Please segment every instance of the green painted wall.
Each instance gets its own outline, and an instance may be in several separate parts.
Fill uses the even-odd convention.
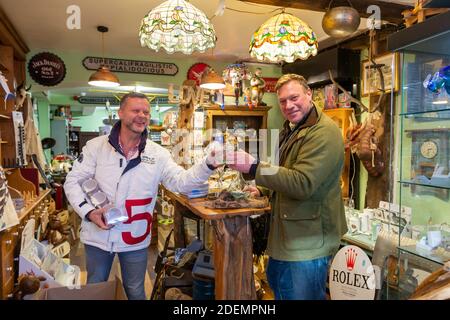
[[[38,98],[37,101],[38,126],[38,127],[41,139],[48,137],[51,137],[50,126],[50,108],[48,100],[47,100],[43,98]],[[46,155],[47,159],[50,159],[50,149],[44,151]]]
[[[79,126],[81,127],[81,131],[94,131],[98,132],[100,126],[104,126],[103,121],[103,119],[108,119],[108,115],[105,108],[96,108],[95,112],[92,115],[88,116],[75,116],[73,120],[72,121],[72,126]]]

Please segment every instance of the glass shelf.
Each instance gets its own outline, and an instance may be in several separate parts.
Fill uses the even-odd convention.
[[[409,180],[402,180],[397,182],[404,184],[422,186],[429,187],[433,188],[446,189],[450,190],[450,184],[444,185],[422,183],[416,182]],[[450,177],[449,180],[450,182]]]
[[[426,116],[429,115],[428,119],[429,118],[438,120],[441,119],[439,116],[441,112],[448,112],[450,117],[450,107],[445,107],[445,108],[433,110],[419,111],[414,112],[410,112],[400,113],[400,116],[405,116],[405,117],[417,115],[422,115]]]
[[[403,232],[395,235],[398,262],[396,270],[388,270],[388,276],[397,280],[396,286],[387,286],[386,295],[390,298],[408,299],[418,286],[428,275],[442,267],[443,263],[450,258],[447,229],[441,229],[442,242],[437,250],[430,250],[418,240],[428,236],[428,232],[444,225],[450,225],[450,90],[448,82],[448,68],[450,61],[450,53],[448,49],[450,38],[450,11],[387,36],[389,51],[401,53],[398,74],[401,81],[398,100],[392,99],[391,109],[397,123],[391,127],[391,137],[398,138],[398,143],[393,147],[395,156],[389,160],[397,166],[391,173],[394,203],[401,207],[399,218],[407,220],[407,224]]]
[[[400,246],[397,248],[401,251],[402,251],[406,252],[418,257],[427,259],[428,260],[438,264],[443,265],[445,261],[444,261],[443,257],[437,255],[432,252],[424,250],[417,249],[416,246],[412,245],[414,246]]]

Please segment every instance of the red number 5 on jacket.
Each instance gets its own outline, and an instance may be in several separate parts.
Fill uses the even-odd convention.
[[[142,220],[146,220],[147,226],[145,233],[141,236],[135,237],[129,232],[122,232],[122,238],[125,243],[130,245],[134,245],[144,241],[149,234],[151,229],[152,221],[152,217],[151,213],[147,212],[139,213],[132,215],[132,208],[138,206],[145,206],[150,204],[153,198],[149,198],[145,199],[133,199],[125,201],[125,206],[129,219],[123,224],[130,224],[137,221]]]

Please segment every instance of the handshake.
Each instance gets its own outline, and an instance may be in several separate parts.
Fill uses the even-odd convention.
[[[207,152],[206,163],[216,168],[222,165],[226,165],[232,169],[244,173],[249,173],[252,164],[256,163],[257,161],[255,157],[241,149],[236,151],[233,147],[225,148],[224,150],[223,144],[216,141],[213,141],[207,148]]]

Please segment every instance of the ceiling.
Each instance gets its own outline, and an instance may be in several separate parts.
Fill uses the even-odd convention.
[[[138,30],[141,20],[148,11],[160,4],[164,0],[134,0],[128,1],[94,0],[2,0],[0,5],[16,29],[30,49],[60,50],[89,52],[91,54],[101,54],[101,37],[95,27],[99,25],[109,26],[109,31],[105,36],[105,52],[111,56],[143,56],[150,55],[154,56],[167,55],[163,52],[156,53],[149,49],[141,47],[138,38]],[[249,59],[248,45],[252,35],[256,28],[273,15],[270,11],[278,7],[243,2],[236,0],[224,0],[227,8],[222,16],[216,16],[212,20],[218,40],[212,56],[210,51],[202,55],[212,59],[232,61],[239,59]],[[324,12],[310,11],[289,8],[287,11],[302,19],[312,27],[320,41],[328,37],[322,29],[321,23]],[[74,4],[79,6],[81,11],[81,30],[69,30],[66,26],[66,21],[69,15],[66,13],[67,7]],[[193,0],[189,2],[206,13],[207,17],[212,17],[218,8],[220,0]],[[386,2],[411,3],[415,0],[396,0]],[[184,58],[184,54],[173,54],[174,58]],[[364,28],[366,24],[363,18],[360,28]],[[252,12],[251,13],[237,12],[229,9]],[[203,54],[194,53],[198,56]]]
[[[163,2],[163,0],[133,0],[127,1],[95,0],[1,0],[0,6],[30,50],[44,49],[50,51],[55,50],[101,56],[101,36],[95,28],[99,25],[106,25],[110,30],[105,36],[105,56],[126,57],[168,57],[164,51],[157,52],[141,47],[138,38],[138,29],[142,18],[152,9]],[[204,53],[196,53],[192,55],[206,61],[210,60],[227,61],[246,60],[250,59],[248,47],[252,34],[262,23],[275,14],[273,10],[280,7],[252,3],[235,0],[225,0],[226,9],[222,16],[213,16],[222,0],[191,0],[190,3],[203,11],[211,20],[214,26],[218,40],[215,48]],[[300,18],[310,25],[318,37],[319,42],[328,38],[322,29],[321,23],[324,12],[288,8],[286,11]],[[77,30],[69,30],[66,26],[66,21],[69,15],[66,11],[69,5],[78,5],[81,11],[81,28]],[[53,90],[61,94],[71,95],[90,88],[59,89]],[[412,4],[414,0],[385,1],[392,3]],[[182,59],[187,56],[178,52],[170,56],[176,59]],[[362,19],[359,29],[364,29],[366,25],[366,19]],[[277,0],[271,3],[286,3],[290,0]]]

